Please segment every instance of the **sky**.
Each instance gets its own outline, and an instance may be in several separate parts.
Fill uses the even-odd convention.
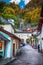
[[[25,6],[30,0],[2,0],[8,3],[9,2],[13,2],[11,3],[16,2],[14,3],[19,5],[22,10]]]

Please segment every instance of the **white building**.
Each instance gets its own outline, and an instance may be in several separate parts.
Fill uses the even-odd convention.
[[[29,39],[31,37],[32,33],[28,33],[27,31],[27,33],[23,32],[19,33],[21,32],[17,33],[14,34],[20,38],[20,39],[24,39],[24,43],[26,43],[26,39]]]
[[[14,20],[12,19],[8,19],[8,21],[4,19],[1,17],[0,16],[0,20],[5,23],[4,25],[0,25],[0,27],[4,28],[5,30],[13,34],[14,34],[14,30],[13,25],[14,27]]]

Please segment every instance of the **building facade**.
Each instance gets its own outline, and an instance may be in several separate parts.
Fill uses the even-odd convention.
[[[26,32],[28,33],[23,32],[19,33],[21,32],[17,33],[14,34],[21,39],[25,40],[24,41],[25,44],[26,42],[26,40],[30,38],[32,34],[33,33],[30,33]]]
[[[19,51],[20,48],[20,42],[21,41],[20,38],[19,38],[13,34],[12,34],[4,29],[0,28],[0,33],[2,35],[0,38],[0,55],[2,55],[2,57],[4,57],[4,58],[12,58],[12,57],[16,56],[17,53]],[[1,47],[2,47],[2,50]],[[1,38],[2,37],[2,39]],[[3,37],[2,36],[3,36]],[[3,40],[2,40],[3,39]]]
[[[37,37],[39,38],[39,40],[38,44],[40,44],[40,49],[43,53],[43,6],[42,4],[41,14],[38,26],[38,31],[40,31],[40,33]]]

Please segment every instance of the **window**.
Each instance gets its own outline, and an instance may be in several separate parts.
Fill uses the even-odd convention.
[[[0,50],[2,50],[2,42],[0,42]]]

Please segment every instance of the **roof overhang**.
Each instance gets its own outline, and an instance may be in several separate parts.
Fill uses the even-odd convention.
[[[14,39],[17,39],[21,41],[21,39],[15,35],[7,31],[2,28],[0,28],[0,31],[3,32],[9,36]]]
[[[6,38],[1,34],[0,35],[0,40],[9,41],[10,41],[10,40]]]

